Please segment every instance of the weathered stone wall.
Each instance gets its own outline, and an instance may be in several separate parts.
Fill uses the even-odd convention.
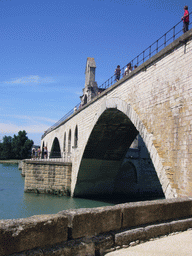
[[[46,193],[62,195],[70,195],[71,189],[71,164],[69,163],[55,162],[48,161],[28,160],[24,160],[23,163],[23,168],[25,172],[25,192]]]
[[[103,207],[88,209],[66,210],[54,215],[43,215],[30,217],[25,219],[3,220],[0,221],[0,256],[13,254],[18,255],[67,255],[72,256],[79,255],[104,255],[105,251],[112,247],[127,245],[131,242],[136,240],[143,241],[147,240],[151,238],[169,234],[173,232],[186,230],[192,227],[192,199],[174,199],[150,201],[124,204],[108,207]]]
[[[78,147],[72,149],[72,194],[74,193],[78,178],[78,174],[85,149],[89,138],[94,128],[102,114],[109,109],[118,110],[125,114],[132,122],[143,139],[147,148],[161,184],[166,198],[188,196],[192,196],[192,163],[191,159],[192,147],[191,137],[192,129],[192,109],[191,105],[192,99],[192,64],[192,30],[190,30],[140,66],[127,77],[125,77],[105,91],[77,112],[60,126],[45,136],[41,142],[48,146],[48,151],[51,151],[52,144],[55,137],[59,140],[61,151],[63,151],[64,139],[65,131],[68,145],[68,136],[70,129],[72,133],[72,147],[74,144],[74,139],[75,127],[78,126]]]

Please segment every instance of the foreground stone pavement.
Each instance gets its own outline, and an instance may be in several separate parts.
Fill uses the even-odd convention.
[[[192,256],[192,229],[189,230],[184,232],[183,232],[175,234],[172,234],[168,236],[160,238],[154,239],[150,241],[123,249],[118,250],[105,254],[108,256],[174,256],[178,255],[181,256]]]

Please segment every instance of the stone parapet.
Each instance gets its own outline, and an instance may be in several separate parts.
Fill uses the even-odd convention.
[[[166,235],[172,233],[186,230],[192,227],[192,198],[185,198],[183,199],[175,199],[150,201],[124,204],[108,207],[100,207],[92,209],[88,209],[66,210],[54,215],[46,215],[34,216],[26,219],[8,220],[0,220],[0,255],[53,255],[69,255],[73,256],[78,255],[103,255],[110,248],[122,247],[136,241],[145,241],[155,237]]]

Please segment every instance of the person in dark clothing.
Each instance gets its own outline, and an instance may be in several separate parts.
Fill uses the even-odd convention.
[[[183,20],[183,33],[184,33],[188,31],[189,21],[189,15],[188,6],[184,6],[184,14],[182,18],[180,19]]]
[[[115,80],[118,81],[120,79],[121,69],[120,70],[120,66],[119,64],[115,70]]]

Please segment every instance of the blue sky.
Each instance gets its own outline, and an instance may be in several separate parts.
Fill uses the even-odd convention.
[[[1,26],[0,53],[1,57],[0,96],[0,141],[3,136],[17,134],[19,130],[26,130],[29,138],[34,140],[34,144],[40,144],[40,139],[43,132],[57,121],[80,102],[79,96],[81,95],[85,80],[85,68],[87,56],[95,58],[96,64],[96,80],[99,86],[112,75],[117,65],[124,66],[131,60],[166,32],[178,22],[183,14],[183,5],[189,5],[189,1],[173,0],[74,0],[67,1],[63,0],[0,0],[0,22]]]

